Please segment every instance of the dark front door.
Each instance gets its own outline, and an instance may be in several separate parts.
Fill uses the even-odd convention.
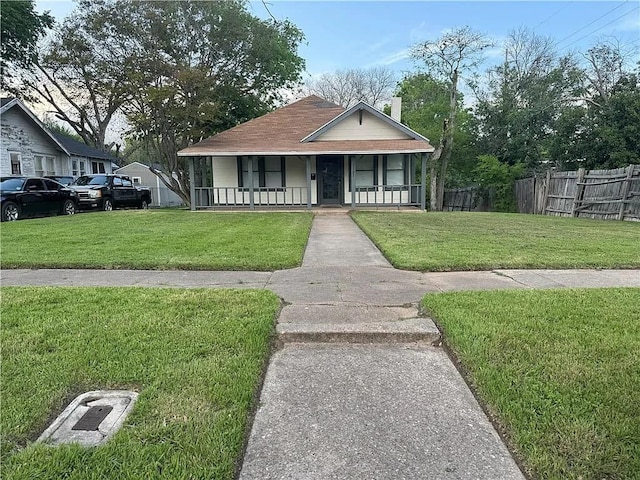
[[[318,203],[322,205],[338,204],[342,204],[343,186],[343,157],[336,155],[317,156],[318,184]]]

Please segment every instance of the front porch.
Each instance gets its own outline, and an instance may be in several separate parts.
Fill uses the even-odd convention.
[[[316,207],[342,206],[351,208],[406,207],[425,209],[426,191],[426,153],[394,153],[390,154],[346,154],[295,156],[256,156],[194,157],[190,163],[192,209],[312,209]]]

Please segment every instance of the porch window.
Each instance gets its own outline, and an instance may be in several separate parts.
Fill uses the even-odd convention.
[[[72,160],[72,175],[75,177],[79,176],[78,163],[78,161],[76,160]]]
[[[99,162],[93,161],[92,164],[92,173],[95,174],[102,174],[106,173],[105,170],[105,166],[103,162]]]
[[[80,176],[82,176],[86,174],[86,162],[84,161],[79,161],[80,171]]]
[[[21,154],[16,152],[10,152],[11,172],[12,175],[21,175],[22,173],[21,158]]]
[[[43,177],[44,175],[43,157],[41,156],[34,156],[34,160],[35,176],[39,177]]]
[[[378,183],[378,156],[364,155],[359,156],[350,156],[350,162],[355,162],[355,184],[356,188],[374,188]],[[351,184],[351,178],[350,180],[350,186]],[[351,172],[351,167],[349,171]]]
[[[256,188],[264,187],[273,189],[285,187],[285,157],[258,157],[253,159],[253,187]],[[248,188],[249,184],[249,159],[241,156],[238,160],[238,169],[239,173],[238,177],[239,187],[244,188]]]
[[[407,155],[401,154],[396,154],[392,155],[385,155],[383,159],[384,186],[395,187],[407,185],[407,167],[409,162],[407,162]]]

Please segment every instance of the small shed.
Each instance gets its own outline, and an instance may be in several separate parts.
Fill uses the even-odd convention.
[[[181,206],[185,204],[182,199],[165,185],[158,176],[151,171],[149,166],[138,162],[133,162],[129,164],[117,169],[115,173],[129,176],[135,185],[145,186],[152,190],[152,201],[151,206],[160,207],[166,207]],[[154,169],[161,170],[160,165],[154,165]]]

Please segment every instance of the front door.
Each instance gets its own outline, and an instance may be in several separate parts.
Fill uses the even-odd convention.
[[[333,155],[317,156],[318,184],[318,203],[322,205],[341,204],[343,196],[343,156]]]

